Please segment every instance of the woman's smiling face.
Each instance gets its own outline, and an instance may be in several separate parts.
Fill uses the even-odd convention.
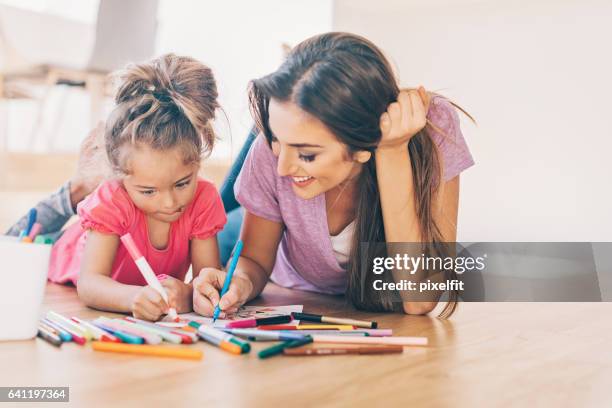
[[[292,102],[279,102],[272,98],[269,103],[269,124],[272,134],[272,151],[278,159],[277,170],[279,176],[291,178],[294,192],[303,199],[310,199],[335,188],[344,182],[355,178],[361,170],[361,163],[354,159],[345,144],[341,143],[331,131],[319,120],[301,109]]]

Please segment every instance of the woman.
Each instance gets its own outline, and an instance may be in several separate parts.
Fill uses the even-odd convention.
[[[194,284],[194,310],[205,315],[212,315],[216,303],[228,314],[260,293],[269,279],[285,287],[335,294],[346,294],[357,307],[375,311],[403,311],[410,314],[427,314],[437,305],[437,298],[426,302],[418,302],[410,299],[395,303],[396,293],[374,291],[371,284],[371,274],[362,275],[363,263],[370,264],[376,250],[374,242],[420,242],[428,254],[440,252],[440,243],[455,241],[459,190],[459,173],[472,165],[473,161],[459,128],[458,117],[452,104],[440,96],[427,94],[423,89],[400,91],[389,63],[375,45],[360,36],[343,33],[328,33],[308,39],[296,47],[277,71],[251,83],[250,94],[251,108],[262,135],[254,142],[235,186],[236,198],[246,210],[241,235],[244,247],[229,291],[220,300],[218,291],[224,280],[225,272],[211,268],[202,270]],[[449,316],[456,306],[452,300],[440,315]],[[425,271],[418,271],[416,279],[426,279]],[[396,274],[385,279],[398,279]]]

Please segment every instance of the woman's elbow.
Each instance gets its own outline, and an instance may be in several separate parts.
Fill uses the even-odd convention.
[[[414,315],[423,315],[427,314],[433,310],[436,306],[438,302],[403,302],[403,309],[405,314]]]

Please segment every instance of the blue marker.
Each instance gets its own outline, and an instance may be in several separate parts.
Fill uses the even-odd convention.
[[[23,231],[25,232],[24,236],[28,236],[30,233],[34,224],[35,224],[37,217],[37,211],[35,208],[31,208],[28,214],[28,221],[26,229]]]
[[[236,267],[239,257],[243,248],[243,242],[240,240],[238,240],[228,270],[221,293],[221,298],[228,291],[234,271]],[[217,304],[214,311],[213,318],[213,323],[216,322],[221,310],[218,304]]]
[[[253,329],[236,329],[226,328],[221,330],[236,336],[245,337],[250,340],[259,341],[282,341],[301,340],[308,336],[308,334],[295,333],[297,331],[288,331],[284,332],[280,331],[263,330]]]

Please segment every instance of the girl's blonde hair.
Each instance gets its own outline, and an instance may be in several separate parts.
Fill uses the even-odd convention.
[[[126,69],[118,73],[119,88],[115,97],[116,105],[107,122],[105,132],[105,146],[109,161],[114,171],[123,174],[130,173],[125,161],[122,147],[127,144],[133,145],[144,144],[156,150],[164,150],[178,147],[182,149],[185,163],[199,162],[201,158],[211,152],[216,138],[211,123],[219,106],[217,100],[218,94],[215,80],[211,69],[191,57],[177,56],[173,54],[166,54],[149,62],[129,65]]]

